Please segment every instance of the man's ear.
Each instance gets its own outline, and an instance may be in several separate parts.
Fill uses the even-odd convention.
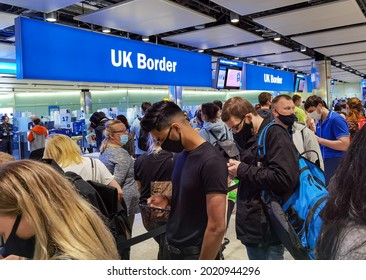
[[[253,118],[253,117],[252,113],[249,113],[244,116],[249,120],[247,121],[252,122]]]
[[[273,115],[277,117],[279,115],[276,109],[271,109]]]

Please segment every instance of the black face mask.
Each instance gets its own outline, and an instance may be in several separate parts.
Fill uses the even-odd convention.
[[[32,259],[34,254],[35,246],[35,238],[34,236],[28,239],[22,239],[17,236],[16,233],[17,230],[21,219],[21,215],[18,215],[15,222],[11,232],[8,238],[1,251],[2,255],[4,258],[10,255],[15,255],[28,258],[28,259]]]
[[[286,115],[288,116],[282,115],[278,113],[279,114],[278,118],[284,125],[288,126],[292,126],[297,119],[295,115],[296,114]]]
[[[244,122],[242,130],[237,133],[233,134],[234,140],[238,143],[240,147],[244,149],[244,147],[246,143],[249,139],[253,137],[254,134],[253,129],[253,124],[252,122],[248,124]]]
[[[174,140],[169,139],[170,134],[172,129],[172,127],[171,127],[165,140],[161,145],[161,148],[164,150],[169,151],[175,153],[181,153],[184,148],[181,142],[181,135],[179,132],[179,135],[180,139],[176,141]]]

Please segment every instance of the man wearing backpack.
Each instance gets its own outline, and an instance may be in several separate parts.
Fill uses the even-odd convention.
[[[135,154],[136,158],[147,151],[147,145],[148,133],[147,133],[141,129],[140,122],[142,118],[136,117],[131,126],[130,131],[131,136],[135,141]],[[144,116],[146,111],[151,107],[151,103],[149,102],[143,102],[141,105],[141,109],[142,117]]]
[[[297,149],[300,154],[305,151],[309,151],[303,155],[304,157],[312,162],[317,164],[324,171],[324,166],[323,159],[321,154],[320,147],[317,141],[315,134],[311,130],[301,123],[297,122],[295,112],[296,105],[294,104],[293,99],[288,95],[283,94],[275,97],[272,101],[272,113],[274,116],[274,121],[285,127],[288,130]]]
[[[284,248],[271,227],[266,213],[265,206],[261,199],[261,191],[271,191],[284,199],[288,198],[292,193],[298,183],[299,177],[297,151],[286,130],[278,126],[272,126],[268,131],[266,146],[266,155],[262,164],[258,164],[259,160],[258,153],[258,137],[265,126],[270,122],[270,118],[264,119],[258,114],[250,102],[240,97],[235,97],[228,100],[224,105],[221,117],[222,119],[234,133],[240,133],[244,130],[247,130],[246,134],[251,133],[251,137],[245,142],[243,150],[241,154],[241,161],[230,160],[228,164],[228,170],[230,175],[240,180],[238,191],[236,225],[237,238],[246,246],[249,259],[261,260],[266,259],[284,259]]]

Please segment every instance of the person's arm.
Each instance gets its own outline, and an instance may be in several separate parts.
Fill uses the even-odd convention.
[[[141,182],[136,180],[136,182],[139,193],[141,193]]]
[[[348,136],[343,136],[336,140],[328,140],[317,136],[317,139],[318,143],[329,148],[336,150],[342,151],[346,151],[348,148],[350,144],[350,137]]]
[[[108,185],[117,189],[118,195],[118,199],[121,203],[123,195],[122,189],[121,187],[115,179],[113,179]]]
[[[205,232],[200,255],[199,259],[204,260],[214,260],[216,257],[221,245],[226,229],[226,223],[227,225],[226,216],[226,212],[227,196],[224,194],[206,194],[206,200],[208,221]]]
[[[29,142],[30,142],[34,141],[34,137],[32,131],[30,131],[27,138]]]

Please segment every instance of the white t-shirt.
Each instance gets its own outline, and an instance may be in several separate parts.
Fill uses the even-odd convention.
[[[75,173],[81,176],[83,180],[88,181],[86,180],[91,180],[107,185],[109,185],[114,178],[114,177],[109,171],[105,165],[98,159],[93,158],[94,170],[95,178],[93,178],[93,172],[92,168],[91,159],[89,158],[83,158],[83,162],[80,164],[72,164],[64,168],[63,169],[64,172],[70,171]]]

